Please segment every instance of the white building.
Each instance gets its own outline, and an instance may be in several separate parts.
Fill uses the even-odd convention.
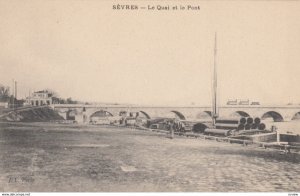
[[[8,108],[8,104],[9,106],[8,102],[0,102],[0,108]]]
[[[26,98],[26,104],[34,106],[49,105],[53,104],[52,103],[52,93],[51,93],[46,90],[42,90],[44,91],[39,91],[35,92],[29,97]]]

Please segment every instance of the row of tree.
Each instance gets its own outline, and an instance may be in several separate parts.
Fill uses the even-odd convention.
[[[17,100],[14,96],[10,94],[10,88],[7,86],[3,86],[5,85],[0,84],[0,102],[7,102],[10,104],[21,104],[25,102],[25,100],[21,99],[22,100]],[[66,99],[62,98],[60,98],[58,94],[54,91],[50,89],[46,89],[45,91],[47,91],[50,95],[52,98],[52,102],[58,104],[75,104],[83,103],[85,102],[76,101],[78,100],[73,100],[71,97]],[[86,104],[88,104],[87,102]]]
[[[52,102],[56,104],[77,104],[81,103],[81,102],[74,100],[70,97],[70,98],[65,99],[56,97],[52,97]]]

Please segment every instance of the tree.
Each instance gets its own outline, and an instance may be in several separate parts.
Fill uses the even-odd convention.
[[[9,101],[10,99],[9,91],[9,87],[3,86],[5,85],[0,84],[0,101]]]
[[[58,99],[59,96],[57,92],[51,89],[47,89],[49,88],[45,89],[44,91],[47,91],[50,95],[52,97],[57,97]]]
[[[66,101],[67,103],[68,104],[77,104],[78,102],[74,100],[72,100],[71,96],[69,99],[68,97]]]

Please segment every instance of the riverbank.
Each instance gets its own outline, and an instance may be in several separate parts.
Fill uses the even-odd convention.
[[[0,161],[0,191],[103,191],[195,191],[216,192],[239,191],[246,192],[299,191],[300,173],[300,155],[294,154],[281,154],[277,151],[248,147],[244,147],[239,144],[232,144],[220,142],[182,137],[177,136],[172,140],[163,134],[121,127],[104,127],[93,125],[66,125],[50,123],[0,123],[0,158],[5,161]]]

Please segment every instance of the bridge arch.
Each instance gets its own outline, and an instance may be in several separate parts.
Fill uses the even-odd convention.
[[[294,115],[291,120],[300,120],[300,111],[295,114]]]
[[[151,119],[150,115],[147,113],[143,111],[139,111],[139,113],[142,113],[147,119]]]
[[[208,126],[206,124],[202,123],[195,123],[197,124],[193,125],[193,132],[199,133],[197,132],[202,133],[203,133],[206,128],[208,128]]]
[[[178,111],[172,110],[174,111],[170,111],[174,113],[175,113],[178,118],[182,120],[185,120],[186,119],[184,115]]]
[[[250,117],[250,116],[247,112],[241,111],[235,111],[235,112],[230,115],[232,116],[239,115],[241,117]]]
[[[105,110],[101,110],[97,111],[91,114],[90,117],[90,118],[95,117],[102,117],[113,116],[113,114]]]
[[[212,112],[210,111],[204,111],[204,113],[205,113],[211,117],[212,117]]]
[[[68,109],[70,110],[66,111],[66,120],[75,120],[75,115],[76,117],[77,113],[76,109]]]
[[[203,111],[199,113],[197,113],[196,117],[197,119],[210,118],[212,117],[212,112],[210,111]]]
[[[273,121],[276,122],[280,122],[284,121],[284,120],[281,114],[275,111],[267,111],[269,112],[264,113],[261,118],[263,120],[269,118],[273,118]]]

